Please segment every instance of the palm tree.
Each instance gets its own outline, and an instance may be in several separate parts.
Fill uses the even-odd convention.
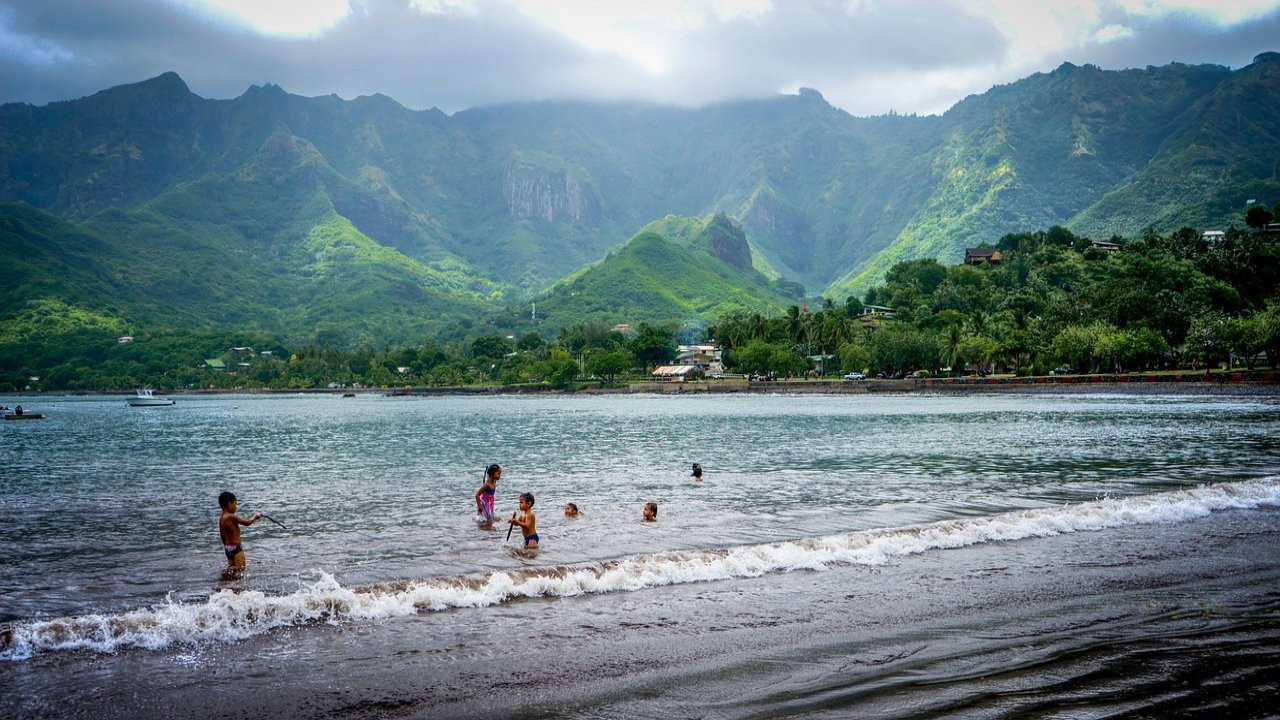
[[[961,349],[964,339],[962,328],[958,323],[954,323],[948,326],[946,334],[944,338],[944,360],[954,373],[957,371],[957,366],[961,364],[962,356]]]

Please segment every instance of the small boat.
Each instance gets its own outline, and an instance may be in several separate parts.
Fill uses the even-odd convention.
[[[129,405],[135,407],[147,407],[170,406],[176,404],[173,399],[161,397],[155,397],[152,390],[144,388],[136,390],[136,396],[127,400]]]
[[[345,393],[341,396],[344,398],[353,398],[357,396],[355,395],[357,394],[348,392],[349,393]]]
[[[21,406],[17,406],[14,412],[10,413],[5,413],[3,417],[6,420],[37,420],[44,419],[43,414],[35,413],[28,413],[23,411]]]

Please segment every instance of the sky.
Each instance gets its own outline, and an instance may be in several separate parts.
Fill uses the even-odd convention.
[[[274,84],[298,95],[354,97],[381,93],[412,109],[438,108],[449,113],[476,106],[554,99],[651,102],[688,106],[816,89],[832,104],[856,116],[941,113],[965,97],[1069,62],[1118,69],[1178,62],[1242,67],[1263,51],[1280,51],[1280,0],[566,0],[0,0],[0,102],[46,103],[75,98],[175,70],[198,96],[233,99],[253,85]]]

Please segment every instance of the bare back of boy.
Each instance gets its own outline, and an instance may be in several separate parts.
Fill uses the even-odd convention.
[[[240,526],[253,524],[258,518],[258,514],[249,519],[240,518],[233,510],[224,510],[219,521],[220,534],[229,566],[241,568],[245,566],[245,556],[242,545]]]

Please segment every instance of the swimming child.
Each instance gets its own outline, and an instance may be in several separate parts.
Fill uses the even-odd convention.
[[[643,519],[647,522],[655,522],[658,510],[658,505],[654,502],[646,502],[643,509]]]
[[[219,522],[220,534],[228,564],[227,572],[232,575],[236,575],[244,569],[246,562],[241,540],[240,526],[250,526],[262,517],[261,513],[256,513],[250,518],[246,520],[236,514],[237,504],[237,497],[232,492],[222,492],[219,497],[219,504],[222,510]]]
[[[579,514],[579,510],[575,503],[569,503],[565,506],[564,513],[565,517],[577,517]]]
[[[508,522],[511,524],[521,527],[524,540],[524,547],[528,549],[537,548],[539,539],[536,529],[536,517],[532,510],[535,499],[531,493],[526,492],[519,495],[519,513]]]
[[[699,463],[693,463],[692,468],[691,476],[697,481],[702,481],[702,469]]]
[[[485,470],[485,477],[482,485],[475,495],[477,513],[486,521],[492,521],[495,516],[495,499],[496,485],[501,477],[501,468],[496,462],[487,466]]]

